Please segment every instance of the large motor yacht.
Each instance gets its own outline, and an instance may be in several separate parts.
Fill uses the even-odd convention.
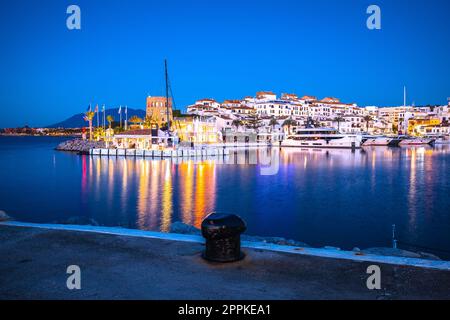
[[[360,148],[362,143],[362,136],[354,134],[342,134],[333,128],[307,128],[303,129],[297,129],[295,134],[290,135],[280,144],[284,147],[296,147],[319,148]]]

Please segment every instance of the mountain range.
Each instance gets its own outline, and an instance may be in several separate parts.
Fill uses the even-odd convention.
[[[80,113],[72,116],[63,121],[47,126],[45,128],[79,128],[88,126],[88,122],[84,120],[85,113]],[[141,109],[136,109],[128,108],[127,111],[128,115],[128,119],[135,115],[143,119],[145,118],[146,112]],[[114,108],[110,109],[105,109],[105,119],[109,115],[113,116],[115,121],[119,121],[120,117],[118,112],[120,108]],[[98,113],[99,119],[99,123],[102,124],[103,122],[103,112],[99,111]],[[97,113],[93,120],[93,125],[97,125]],[[124,108],[122,108],[122,120],[124,121],[125,117]],[[106,125],[108,124],[106,120]]]

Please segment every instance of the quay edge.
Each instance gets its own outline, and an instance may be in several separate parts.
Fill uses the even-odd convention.
[[[262,242],[246,241],[242,241],[242,247],[244,248],[286,253],[295,255],[317,257],[331,259],[337,259],[375,263],[380,263],[401,266],[405,266],[445,271],[450,271],[450,261],[436,260],[432,260],[416,258],[389,256],[372,254],[366,254],[359,252],[340,250],[336,248],[321,248],[301,247],[275,244]],[[198,235],[156,232],[122,228],[120,227],[112,227],[77,225],[45,224],[30,223],[14,221],[2,221],[0,226],[6,226],[65,231],[72,231],[113,235],[134,237],[152,239],[156,239],[204,244],[204,239]]]

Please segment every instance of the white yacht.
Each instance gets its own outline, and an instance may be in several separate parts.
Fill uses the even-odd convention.
[[[354,134],[342,134],[333,128],[307,128],[303,129],[297,129],[296,133],[288,136],[280,145],[284,147],[294,147],[317,148],[360,148],[362,144],[362,136]]]
[[[386,146],[390,145],[393,139],[393,138],[388,137],[384,136],[364,136],[363,139],[363,146]]]
[[[450,144],[450,135],[428,135],[423,138],[431,139],[435,139],[435,144]]]
[[[407,138],[400,140],[402,141],[398,144],[401,146],[405,146],[424,145],[430,145],[434,144],[435,140],[436,139],[424,138],[419,138],[411,137],[407,137]]]

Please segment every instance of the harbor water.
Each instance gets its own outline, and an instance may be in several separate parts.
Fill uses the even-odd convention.
[[[56,145],[67,138],[45,137],[18,137],[0,136],[0,209],[19,221],[48,223],[74,221],[94,221],[100,225],[168,232],[174,222],[179,221],[198,227],[208,213],[216,211],[239,214],[248,224],[247,235],[276,236],[301,241],[313,246],[333,246],[345,249],[392,246],[392,225],[396,224],[396,234],[400,248],[431,252],[441,257],[450,258],[450,146],[392,148],[388,147],[374,147],[357,150],[287,149],[277,150],[276,170],[269,174],[262,174],[261,153],[273,155],[274,150],[239,150],[224,158],[188,159],[162,159],[102,157],[55,151]]]

